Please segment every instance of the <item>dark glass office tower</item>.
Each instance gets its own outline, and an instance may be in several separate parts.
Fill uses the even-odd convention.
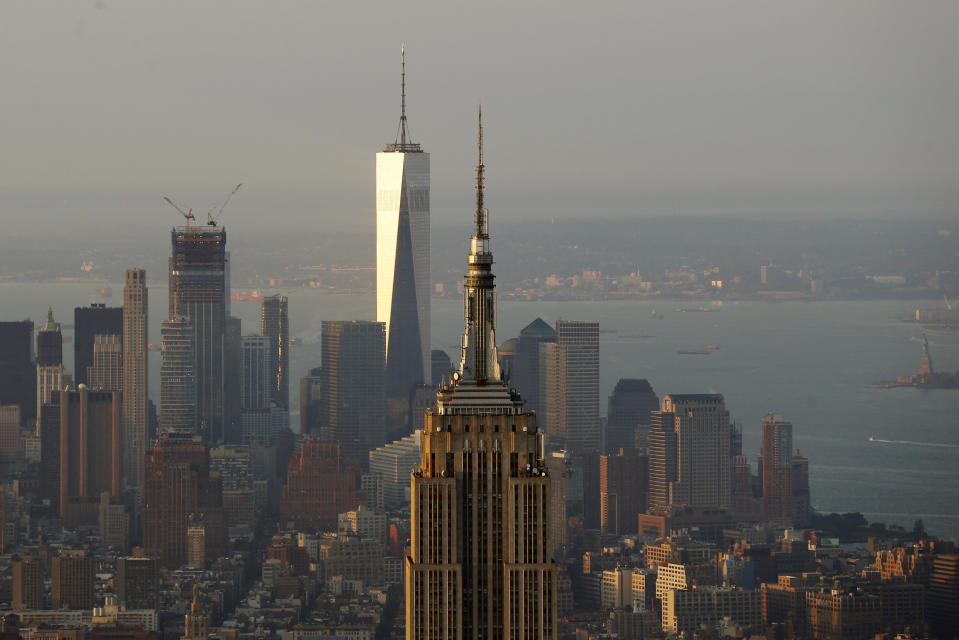
[[[96,303],[86,307],[76,307],[74,313],[75,336],[74,341],[74,381],[77,385],[88,383],[87,376],[88,368],[93,365],[94,344],[96,335],[123,335],[123,307],[107,307],[101,303]]]
[[[0,322],[0,404],[15,404],[21,407],[21,419],[25,424],[36,418],[36,380],[33,345],[33,322],[28,319],[14,322]]]
[[[290,353],[288,307],[288,300],[286,296],[275,295],[263,298],[261,317],[261,335],[270,337],[272,342],[271,375],[271,399],[278,406],[289,409],[289,363]]]
[[[177,227],[171,233],[172,252],[169,263],[169,317],[180,316],[190,318],[195,332],[197,400],[201,434],[206,442],[218,442],[222,440],[225,408],[224,391],[224,347],[226,324],[226,233],[224,228],[213,225]]]

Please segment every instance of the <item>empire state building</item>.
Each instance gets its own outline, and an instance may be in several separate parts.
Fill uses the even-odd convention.
[[[406,638],[418,640],[555,638],[557,633],[556,593],[557,569],[551,558],[549,519],[550,480],[542,454],[543,436],[538,430],[534,412],[524,410],[522,398],[502,380],[496,358],[494,281],[487,212],[484,206],[484,172],[481,112],[479,128],[479,161],[476,171],[477,202],[465,286],[465,327],[458,370],[439,389],[434,407],[426,412],[419,467],[411,474],[411,553],[406,559]]]

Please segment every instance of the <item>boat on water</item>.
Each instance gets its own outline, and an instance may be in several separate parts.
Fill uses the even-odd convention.
[[[714,352],[712,350],[704,349],[693,349],[689,350],[677,350],[676,354],[685,355],[710,355]]]
[[[654,319],[663,319],[664,315],[662,313],[658,313],[654,308],[651,313],[651,317]]]
[[[680,309],[681,312],[686,313],[706,313],[717,312],[721,310],[720,308],[691,307],[689,307]]]
[[[620,334],[618,336],[619,339],[641,339],[654,338],[654,335],[638,333],[626,333]]]

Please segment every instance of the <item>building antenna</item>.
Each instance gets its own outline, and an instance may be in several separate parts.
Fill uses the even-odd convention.
[[[484,206],[484,178],[485,166],[483,160],[483,138],[482,115],[482,107],[480,103],[478,113],[478,163],[476,167],[476,210],[475,214],[476,222],[476,233],[479,238],[487,235],[487,230],[485,221],[486,213]]]
[[[406,112],[405,72],[405,42],[401,47],[401,115],[397,139],[401,149],[403,149],[407,143],[412,144],[412,139],[408,132]]]

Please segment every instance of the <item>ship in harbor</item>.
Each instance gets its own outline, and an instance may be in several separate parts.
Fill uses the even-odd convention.
[[[923,345],[919,373],[909,376],[901,376],[892,381],[878,381],[873,383],[874,388],[885,389],[900,387],[912,387],[926,389],[959,389],[959,371],[951,372],[938,372],[934,370],[927,338],[923,333]]]
[[[704,346],[704,347],[697,349],[677,350],[677,354],[684,355],[710,355],[719,349],[719,346],[709,345]]]

